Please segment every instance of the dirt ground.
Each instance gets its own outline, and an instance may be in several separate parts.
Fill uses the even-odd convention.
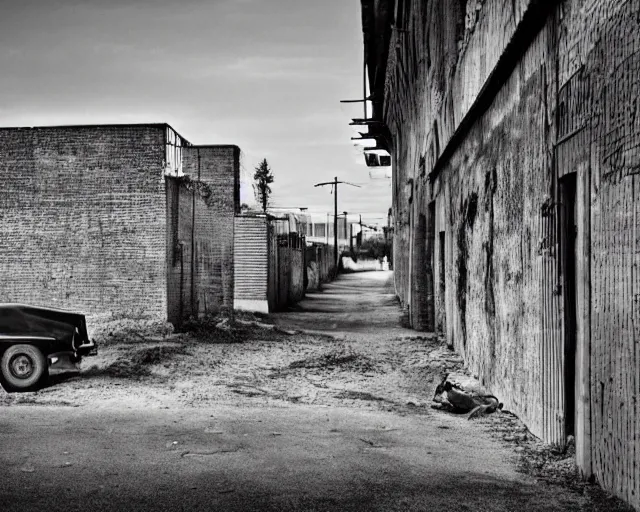
[[[350,273],[311,295],[292,310],[265,319],[243,314],[232,328],[226,323],[201,326],[189,333],[153,338],[137,334],[116,337],[100,348],[98,357],[86,358],[80,374],[52,377],[52,385],[33,393],[7,394],[0,391],[0,480],[6,484],[0,491],[0,510],[37,510],[56,486],[55,471],[66,463],[81,469],[80,488],[70,487],[63,494],[66,498],[47,506],[50,510],[84,508],[106,511],[115,498],[137,496],[135,510],[630,510],[596,486],[581,482],[574,470],[571,449],[564,454],[542,444],[507,410],[478,420],[431,409],[435,386],[446,373],[469,383],[460,358],[446,347],[437,336],[420,334],[401,327],[400,311],[392,290],[392,274],[389,272]],[[177,503],[168,494],[150,492],[162,480],[163,489],[184,492],[187,479],[191,498]],[[35,485],[44,490],[25,502],[20,500],[20,489],[39,475]],[[137,466],[156,477],[155,484],[143,479],[134,486],[130,483]],[[102,475],[90,461],[100,461],[99,467],[112,468],[100,477],[108,488],[91,485],[91,476]],[[124,451],[93,453],[106,442],[124,443]],[[75,423],[84,426],[71,439],[65,434]],[[221,479],[213,488],[202,481]],[[34,443],[36,437],[44,447],[37,451]],[[198,465],[194,467],[182,465],[186,459]],[[149,492],[139,492],[143,480]],[[272,473],[283,472],[281,482]]]

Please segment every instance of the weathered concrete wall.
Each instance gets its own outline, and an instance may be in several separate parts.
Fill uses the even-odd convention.
[[[191,263],[193,250],[192,244],[193,224],[193,203],[195,198],[193,190],[188,190],[178,178],[166,177],[167,208],[167,320],[175,326],[179,326],[183,321],[194,313],[192,301],[192,267]]]
[[[527,423],[532,432],[550,442],[563,443],[567,434],[575,430],[578,463],[585,474],[594,473],[603,486],[640,508],[640,407],[640,345],[637,266],[639,261],[637,174],[640,168],[640,119],[637,102],[640,82],[640,1],[565,1],[552,8],[524,45],[509,46],[509,41],[531,31],[528,14],[542,3],[487,0],[480,2],[414,2],[399,27],[391,39],[385,93],[384,120],[392,135],[394,215],[395,223],[394,260],[397,293],[409,308],[413,327],[428,328],[431,317],[481,380]],[[575,251],[575,290],[569,292],[565,190],[570,177],[575,180],[576,226]],[[434,313],[426,310],[432,292]],[[570,350],[570,337],[575,337],[575,356]],[[432,183],[428,177],[435,169],[438,175]],[[497,81],[496,70],[505,75]]]
[[[402,301],[411,304],[411,287],[408,279],[415,261],[410,242],[411,226],[420,216],[415,208],[418,183],[431,169],[474,102],[499,60],[526,12],[536,3],[529,0],[504,1],[500,0],[458,2],[412,2],[402,18],[395,20],[395,24],[404,30],[394,30],[391,38],[385,88],[384,118],[392,134],[394,148],[392,158],[395,171],[393,176],[394,218],[395,222],[394,255],[400,256],[394,263],[397,292]]]
[[[308,277],[307,290],[311,291],[320,290],[323,284],[332,280],[335,276],[336,269],[333,260],[333,250],[332,246],[325,244],[316,244],[306,247],[305,256]]]
[[[23,129],[0,129],[0,171],[2,178],[0,189],[0,302],[23,302],[74,309],[93,315],[108,314],[112,317],[146,317],[165,320],[167,300],[165,246],[166,231],[164,170],[165,146],[165,126],[139,126],[64,127]]]
[[[306,269],[304,249],[301,246],[296,248],[290,248],[290,266],[289,270],[290,274],[289,295],[289,301],[293,303],[298,302],[303,299],[305,294],[304,279],[305,267]]]
[[[239,177],[239,149],[233,146],[182,147],[182,170],[185,176],[177,178],[167,178],[167,212],[170,228],[168,236],[168,271],[169,321],[179,323],[189,316],[196,317],[233,308],[234,280],[234,216],[239,206],[239,198],[236,190]]]
[[[547,123],[545,100],[549,92],[545,83],[545,69],[538,64],[545,59],[549,34],[545,30],[529,50],[529,57],[520,62],[515,73],[496,97],[494,105],[473,127],[453,155],[434,184],[432,196],[428,191],[429,185],[421,182],[423,190],[418,210],[427,212],[427,203],[434,198],[442,215],[436,219],[435,231],[444,233],[445,250],[444,269],[436,268],[435,282],[440,282],[440,273],[444,270],[446,296],[437,299],[445,303],[446,333],[448,341],[463,355],[470,369],[505,402],[505,407],[518,413],[536,435],[547,438],[554,434],[544,431],[552,416],[554,425],[559,405],[553,401],[543,406],[543,390],[540,384],[541,369],[540,348],[547,337],[557,336],[561,325],[552,323],[543,327],[540,323],[541,317],[553,318],[558,306],[552,297],[547,297],[547,311],[540,282],[553,282],[553,265],[548,262],[550,255],[538,246],[546,228],[538,210],[550,191],[552,167],[545,147]],[[435,253],[439,253],[441,240],[439,236]]]
[[[294,232],[283,234],[277,234],[277,220],[270,220],[269,227],[268,260],[269,270],[268,298],[270,312],[284,309],[289,305],[299,301],[304,298],[305,288],[305,259],[304,250],[305,238]]]
[[[234,238],[234,216],[240,209],[239,184],[239,163],[240,151],[237,146],[196,146],[183,149],[183,166],[184,172],[206,185],[206,196],[203,201],[196,204],[196,241],[198,252],[195,269],[198,293],[197,300],[197,307],[199,314],[222,309],[228,310],[233,308],[234,268],[233,264]]]

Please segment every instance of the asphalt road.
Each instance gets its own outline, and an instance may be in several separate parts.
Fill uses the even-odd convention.
[[[540,485],[514,472],[509,454],[485,435],[470,437],[456,426],[457,418],[444,417],[435,422],[416,416],[401,417],[388,413],[289,406],[289,408],[242,409],[218,406],[214,409],[123,411],[104,409],[43,407],[13,407],[2,411],[1,430],[0,509],[4,511],[215,510],[225,511],[306,510],[461,510],[576,510],[574,497]]]

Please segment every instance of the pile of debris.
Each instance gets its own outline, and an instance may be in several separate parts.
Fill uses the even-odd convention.
[[[232,315],[220,314],[207,316],[196,319],[190,319],[182,325],[180,331],[186,335],[195,338],[200,342],[217,343],[240,343],[253,340],[270,341],[278,341],[283,335],[293,335],[297,332],[283,329],[254,314],[236,312]]]

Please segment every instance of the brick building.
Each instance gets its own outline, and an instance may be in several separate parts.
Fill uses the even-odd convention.
[[[0,129],[0,302],[22,302],[80,310],[95,318],[142,318],[179,323],[186,316],[233,307],[233,216],[239,209],[239,148],[235,146],[193,146],[166,124],[78,126]]]
[[[364,123],[380,148],[392,154],[393,174],[394,261],[396,288],[415,329],[443,329],[450,344],[463,355],[470,370],[542,439],[563,445],[570,434],[575,435],[578,466],[586,476],[593,474],[603,486],[640,509],[640,216],[640,1],[634,0],[497,1],[361,0],[366,67],[373,112]]]

